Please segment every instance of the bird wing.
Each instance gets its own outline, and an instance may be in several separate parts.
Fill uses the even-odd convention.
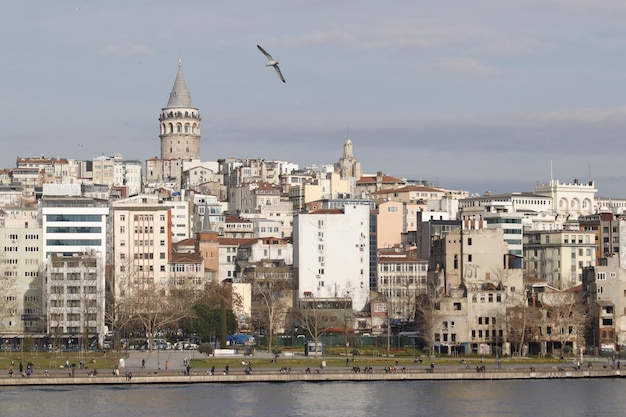
[[[258,49],[264,54],[269,61],[273,61],[273,60],[272,56],[259,45],[257,44]]]
[[[274,65],[274,68],[279,77],[282,81],[283,83],[287,83],[286,82],[282,74],[278,65]]]

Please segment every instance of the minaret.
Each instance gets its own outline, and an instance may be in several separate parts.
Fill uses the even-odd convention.
[[[182,71],[182,60],[179,58],[177,75],[166,107],[162,109],[159,119],[160,123],[161,155],[161,159],[195,159],[200,158],[200,123],[201,119],[197,108],[193,107],[189,91],[185,82]]]

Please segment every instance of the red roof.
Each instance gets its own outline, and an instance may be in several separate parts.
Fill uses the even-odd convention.
[[[380,176],[382,177],[372,176],[363,176],[357,180],[357,184],[370,184],[377,183],[377,178],[381,178],[382,182],[385,183],[404,183],[405,181],[392,176],[384,175]]]
[[[403,192],[411,192],[415,191],[420,192],[445,192],[440,189],[424,186],[416,186],[410,185],[412,186],[407,186],[395,189],[384,189],[376,191],[371,192],[370,194],[383,194]]]

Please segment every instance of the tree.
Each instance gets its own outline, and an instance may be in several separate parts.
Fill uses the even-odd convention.
[[[161,285],[138,285],[132,278],[132,274],[119,276],[115,311],[117,320],[119,320],[118,329],[123,322],[127,331],[134,329],[145,332],[150,351],[153,347],[154,335],[157,331],[179,323],[188,315],[191,305],[188,292],[184,290],[173,290],[168,292],[166,287]]]
[[[187,333],[196,333],[201,341],[209,341],[212,335],[217,335],[217,328],[221,333],[222,319],[221,317],[222,313],[222,309],[213,309],[208,305],[204,303],[195,303],[192,307],[188,316],[183,319],[183,330]],[[237,329],[237,325],[235,317],[231,310],[224,308],[224,313],[227,333],[234,333]]]
[[[507,307],[506,316],[507,330],[508,340],[511,344],[512,350],[520,356],[524,355],[524,347],[526,343],[537,336],[534,331],[533,325],[535,326],[541,322],[541,312],[537,307],[528,305],[528,302],[520,305],[514,305]]]
[[[436,323],[438,318],[439,300],[426,294],[421,294],[417,297],[415,306],[416,308],[416,325],[421,338],[429,349],[431,352],[435,344],[435,337]]]
[[[554,331],[552,332],[560,345],[562,356],[566,353],[566,346],[569,341],[574,346],[579,343],[584,344],[584,339],[586,319],[588,313],[586,305],[582,302],[582,298],[580,293],[569,291],[563,291],[544,294],[544,305],[546,305],[550,314],[550,321]]]
[[[273,339],[274,334],[280,324],[284,326],[286,315],[289,309],[293,286],[292,281],[281,277],[274,277],[270,274],[265,274],[261,277],[255,277],[253,280],[253,299],[252,301],[253,315],[258,321],[259,326],[267,329],[268,343],[268,351],[272,353]]]
[[[329,325],[335,321],[335,316],[323,308],[322,304],[316,302],[315,298],[307,298],[300,301],[299,308],[294,311],[294,322],[310,336],[313,341],[315,348],[315,357],[317,357],[319,340],[326,332]]]
[[[441,279],[437,273],[429,274],[426,287],[424,291],[416,295],[414,309],[415,307],[415,323],[421,338],[432,352],[435,342],[435,331],[437,327],[437,322],[440,317],[441,300],[437,296],[437,289],[440,285]]]

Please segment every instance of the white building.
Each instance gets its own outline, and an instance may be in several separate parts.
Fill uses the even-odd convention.
[[[85,337],[94,338],[101,344],[105,333],[105,271],[107,247],[107,219],[109,211],[108,204],[102,201],[75,196],[68,197],[44,196],[40,202],[41,206],[43,233],[43,263],[47,287],[47,319],[48,331],[54,338],[77,343],[86,343]]]
[[[254,225],[255,236],[259,237],[266,236],[277,236],[283,238],[291,237],[293,229],[293,220],[294,212],[290,203],[281,199],[277,204],[269,205],[265,205],[261,207],[258,213],[240,213],[241,218],[250,220]]]
[[[194,235],[200,231],[207,232],[214,232],[220,235],[224,235],[225,221],[224,213],[226,204],[219,201],[216,196],[201,194],[193,194],[193,231]]]
[[[185,200],[180,199],[176,200],[163,201],[163,205],[170,208],[171,212],[171,236],[172,242],[177,242],[189,238],[191,235],[191,222],[190,218],[189,203]]]
[[[236,238],[224,237],[219,237],[219,282],[221,283],[225,281],[236,282],[240,282],[236,272],[237,268],[237,256],[240,245],[257,242],[257,239]]]
[[[370,253],[369,226],[370,213],[368,205],[346,204],[343,210],[319,210],[314,212],[297,214],[294,218],[294,266],[299,286],[298,297],[334,298],[352,298],[352,310],[361,311],[366,305],[369,297]]]

